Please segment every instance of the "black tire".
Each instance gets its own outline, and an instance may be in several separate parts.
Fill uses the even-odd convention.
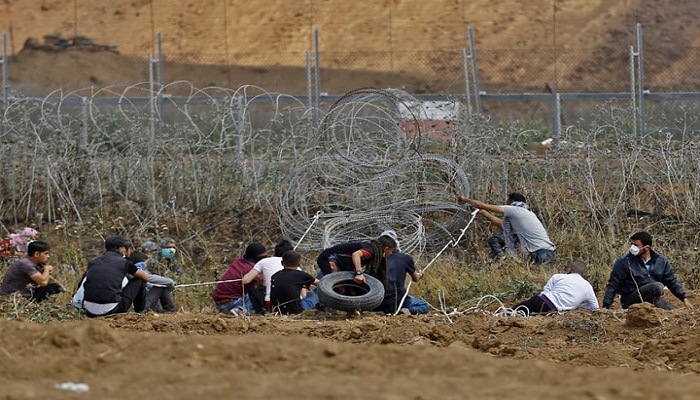
[[[334,309],[348,311],[369,311],[374,309],[382,303],[385,291],[381,282],[377,279],[368,275],[364,275],[365,279],[365,284],[358,284],[354,282],[355,273],[342,270],[341,272],[336,272],[323,276],[318,285],[317,292],[320,303],[325,306]],[[346,294],[341,294],[335,290],[344,287]]]

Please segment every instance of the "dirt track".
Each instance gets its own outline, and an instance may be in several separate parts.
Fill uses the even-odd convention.
[[[227,397],[247,398],[303,398],[434,399],[492,398],[527,399],[542,397],[580,399],[611,399],[696,398],[700,393],[697,311],[679,310],[667,313],[644,305],[628,310],[579,311],[559,316],[497,318],[480,312],[453,316],[451,324],[443,315],[382,317],[377,315],[313,314],[291,317],[265,316],[238,318],[209,314],[123,315],[101,320],[86,320],[43,325],[18,321],[0,321],[3,342],[0,351],[0,384],[7,399],[58,398],[134,398],[141,396],[176,399]],[[90,391],[86,395],[54,387],[69,382],[86,384]]]

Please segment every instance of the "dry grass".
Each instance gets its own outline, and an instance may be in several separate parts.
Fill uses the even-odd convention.
[[[71,117],[45,110],[42,119],[35,118],[38,108],[29,105],[10,110],[7,121],[13,128],[5,138],[0,185],[0,217],[7,231],[27,225],[35,226],[54,247],[53,264],[59,267],[55,278],[72,291],[88,259],[100,253],[103,237],[119,232],[137,242],[168,236],[178,240],[180,262],[186,272],[178,281],[182,283],[215,281],[248,242],[258,240],[271,246],[284,236],[277,219],[279,186],[285,186],[285,171],[314,154],[302,108],[251,111],[255,105],[246,103],[242,121],[234,119],[231,110],[213,103],[206,118],[183,113],[188,121],[159,125],[154,141],[139,133],[148,130],[148,120],[137,112],[113,114],[92,107],[92,124],[85,142],[76,146],[75,137],[66,124]],[[602,293],[613,261],[626,252],[628,238],[634,231],[647,230],[655,237],[654,248],[670,258],[683,285],[691,291],[700,287],[700,258],[697,247],[700,222],[700,148],[695,141],[695,117],[690,113],[679,119],[662,118],[648,123],[648,133],[642,137],[630,130],[630,110],[602,107],[594,126],[566,128],[558,147],[530,152],[533,140],[547,133],[525,128],[521,122],[495,126],[478,119],[461,121],[452,141],[423,138],[419,148],[409,149],[413,154],[428,150],[455,160],[469,176],[471,197],[500,204],[509,191],[523,192],[545,225],[557,247],[558,262],[542,267],[532,267],[515,259],[491,264],[485,242],[492,229],[479,218],[458,247],[449,249],[431,268],[424,281],[412,287],[412,293],[423,297],[436,306],[442,298],[449,307],[460,307],[486,294],[494,294],[506,302],[519,300],[538,292],[548,277],[572,259],[581,259],[589,265],[588,276],[598,294]],[[178,289],[175,299],[184,311],[210,311],[209,286]],[[36,308],[3,303],[5,316],[30,318]],[[434,250],[415,255],[419,266],[425,266],[435,254]],[[309,251],[304,265],[315,270],[315,252]],[[67,307],[68,294],[60,295],[56,304]],[[306,207],[309,216],[317,211]]]

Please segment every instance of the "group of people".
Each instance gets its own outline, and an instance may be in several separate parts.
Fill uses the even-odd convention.
[[[314,290],[319,281],[323,276],[339,271],[347,271],[354,272],[354,282],[363,285],[366,273],[378,279],[384,284],[385,294],[383,301],[375,310],[386,313],[402,312],[416,314],[429,312],[429,304],[423,300],[408,295],[404,300],[406,275],[416,282],[422,277],[422,273],[417,271],[412,256],[398,252],[398,238],[395,231],[390,230],[382,233],[376,240],[342,243],[323,250],[318,256],[316,261],[319,271],[315,277],[301,270],[301,254],[295,251],[289,241],[284,240],[275,245],[274,256],[268,258],[265,246],[257,242],[248,245],[243,256],[233,261],[211,294],[215,306],[219,311],[236,315],[257,313],[271,311],[287,314],[294,314],[317,308],[319,302]]]
[[[160,312],[172,312],[176,310],[171,293],[176,287],[174,280],[161,275],[150,273],[149,269],[168,270],[174,263],[173,256],[175,241],[165,237],[161,242],[162,248],[153,242],[145,242],[139,251],[134,251],[130,242],[121,236],[111,236],[104,240],[104,253],[90,260],[86,271],[79,281],[79,286],[72,298],[72,302],[75,307],[84,311],[88,317],[102,316],[126,312],[132,307],[138,312],[149,310]],[[7,270],[0,287],[0,295],[18,294],[37,303],[46,300],[49,296],[64,291],[62,286],[50,278],[55,268],[48,263],[50,258],[50,246],[44,241],[32,241],[27,246],[26,256],[18,259]]]
[[[249,243],[243,255],[232,262],[210,295],[218,311],[235,315],[261,313],[267,311],[294,314],[320,307],[314,288],[324,276],[339,271],[353,271],[355,284],[364,284],[366,273],[381,281],[385,290],[383,301],[375,310],[384,313],[420,314],[429,312],[430,306],[425,300],[407,295],[405,286],[406,276],[416,283],[423,277],[423,272],[417,269],[411,256],[399,250],[399,238],[394,230],[386,230],[375,240],[341,243],[325,249],[317,256],[318,275],[313,276],[301,270],[302,257],[286,239],[275,245],[273,256],[268,257],[266,247],[260,242]],[[85,311],[88,318],[126,312],[133,306],[136,312],[151,310],[160,312],[177,310],[171,296],[176,287],[175,281],[161,274],[182,272],[174,261],[175,241],[167,237],[158,244],[150,241],[142,243],[139,251],[134,251],[130,242],[121,236],[111,236],[104,241],[105,250],[103,254],[90,260],[87,269],[73,298],[74,306]],[[636,303],[647,302],[668,310],[676,308],[662,296],[666,288],[688,308],[692,307],[667,258],[652,249],[653,239],[649,232],[641,231],[631,235],[629,252],[615,262],[607,283],[602,304],[606,308],[610,308],[618,294],[623,310]],[[461,196],[457,200],[475,208],[499,229],[498,233],[488,240],[494,258],[523,254],[535,265],[556,260],[556,249],[542,223],[529,207],[524,196],[518,193],[510,193],[506,205],[495,205]],[[599,309],[599,304],[591,284],[584,278],[586,267],[582,260],[568,262],[566,273],[554,274],[546,283],[541,293],[512,307],[530,313],[562,312],[578,308]],[[41,240],[28,243],[26,255],[13,263],[7,271],[0,286],[0,295],[17,293],[33,301],[40,302],[64,290],[59,284],[51,281],[50,246]]]
[[[648,232],[640,231],[630,236],[630,247],[628,253],[616,261],[610,274],[603,298],[603,307],[610,308],[613,304],[615,297],[619,295],[622,308],[626,309],[637,303],[648,302],[662,309],[671,310],[675,308],[663,295],[666,288],[688,308],[692,307],[667,258],[652,249],[653,238]],[[556,257],[556,248],[550,239],[542,223],[530,208],[524,196],[519,193],[510,193],[507,198],[506,205],[494,205],[459,195],[459,203],[465,203],[479,210],[479,214],[487,218],[499,231],[487,241],[494,259],[502,258],[507,254],[525,253],[533,264],[540,264],[553,261]],[[578,308],[599,309],[599,304],[591,284],[583,278],[586,268],[585,264],[578,259],[569,263],[565,274],[554,274],[547,282],[541,293],[513,306],[514,310],[524,310],[528,313],[562,312]],[[500,213],[502,218],[497,217],[491,213]]]

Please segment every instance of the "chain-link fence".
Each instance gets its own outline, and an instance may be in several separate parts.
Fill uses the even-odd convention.
[[[610,102],[631,107],[640,119],[673,116],[694,110],[700,90],[700,77],[695,68],[699,57],[692,30],[678,28],[694,22],[693,16],[700,15],[700,5],[685,1],[634,0],[619,4],[601,1],[596,7],[558,0],[543,0],[524,4],[518,0],[507,0],[491,5],[493,20],[484,20],[473,2],[459,0],[437,7],[421,0],[382,3],[360,2],[349,10],[343,0],[258,0],[255,12],[247,12],[242,0],[205,0],[176,10],[167,0],[144,0],[135,2],[69,0],[32,6],[14,3],[0,4],[0,27],[10,33],[3,58],[3,99],[6,109],[9,93],[18,98],[140,97],[156,91],[159,99],[170,96],[197,97],[198,88],[235,88],[250,86],[295,96],[310,107],[327,108],[336,96],[362,87],[397,88],[415,95],[438,95],[444,99],[461,101],[469,112],[480,113],[494,123],[525,121],[559,135],[561,126],[590,124],[590,116]],[[59,33],[47,36],[48,44],[22,43],[23,38],[40,37],[50,29]],[[25,20],[29,12],[36,24],[13,25],[13,19]],[[538,18],[526,21],[518,18],[536,9]],[[256,43],[241,43],[239,38],[253,36]],[[59,14],[60,25],[51,25]],[[607,30],[593,25],[611,25]],[[634,27],[644,25],[644,33]]]
[[[700,91],[700,79],[695,69],[698,59],[694,30],[682,26],[694,26],[700,5],[685,0],[632,0],[619,3],[591,0],[586,6],[561,0],[540,0],[524,4],[519,0],[505,0],[487,6],[466,0],[437,5],[421,0],[379,2],[364,0],[349,8],[345,0],[257,0],[253,12],[245,0],[201,0],[177,9],[167,0],[105,1],[66,0],[40,3],[6,2],[0,5],[0,30],[9,33],[8,60],[14,88],[24,94],[42,96],[60,86],[67,91],[93,86],[131,85],[148,79],[147,56],[162,54],[164,82],[186,80],[198,87],[257,85],[273,91],[306,94],[307,52],[314,52],[314,30],[320,31],[320,66],[323,70],[322,92],[341,93],[362,86],[401,87],[416,93],[461,92],[462,70],[461,50],[470,47],[466,28],[473,27],[483,91],[491,93],[522,92],[577,92],[628,91],[629,47],[637,45],[635,23],[643,24],[648,35],[644,36],[646,80],[651,91]],[[87,58],[74,53],[69,57],[27,55],[22,51],[28,38],[40,39],[49,33],[53,38],[84,37],[99,45],[118,49],[119,53],[104,50]],[[52,65],[60,76],[47,77],[42,65]],[[241,43],[243,38],[255,37],[254,43]],[[535,19],[523,21],[522,15],[537,15]],[[483,19],[486,8],[490,19]],[[335,78],[338,73],[349,79]],[[31,20],[34,24],[16,23]]]

